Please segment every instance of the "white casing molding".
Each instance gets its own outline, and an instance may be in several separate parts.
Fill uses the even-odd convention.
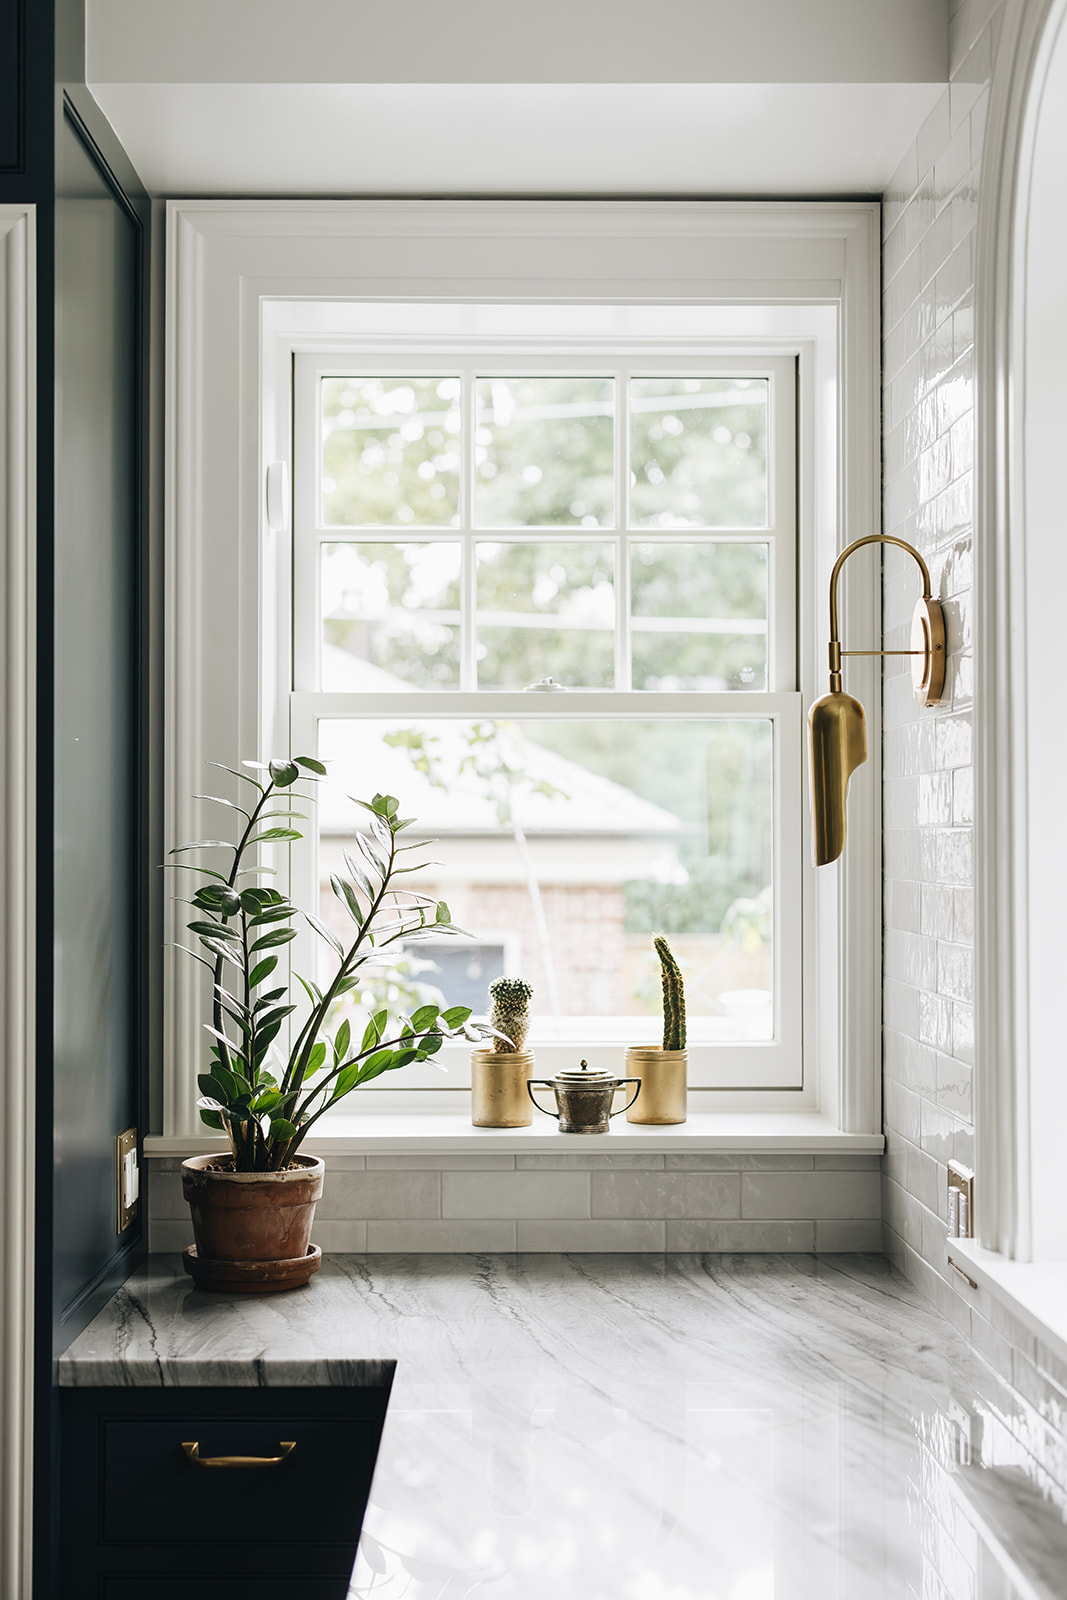
[[[0,803],[0,1231],[5,1245],[0,1253],[0,1600],[23,1600],[31,1591],[31,1534],[34,1269],[35,706],[35,403],[35,223],[33,207],[0,206],[0,651],[0,747],[4,752],[5,782]]]
[[[979,193],[976,278],[977,468],[975,567],[976,604],[975,853],[976,907],[976,1145],[980,1188],[976,1210],[981,1246],[1011,1259],[1029,1260],[1033,1245],[1029,983],[1028,723],[1025,477],[1025,371],[1029,205],[1042,96],[1067,0],[1006,0],[994,67]]]
[[[266,515],[265,471],[292,450],[289,402],[269,399],[274,365],[297,349],[324,348],[306,309],[320,303],[560,304],[747,307],[750,317],[824,316],[833,331],[801,365],[802,431],[814,430],[813,466],[799,484],[799,516],[811,518],[817,560],[800,581],[799,680],[806,703],[826,689],[827,584],[835,556],[848,540],[880,529],[879,370],[879,206],[870,203],[306,201],[172,201],[167,216],[166,566],[166,713],[165,838],[168,848],[214,831],[192,797],[207,786],[208,762],[276,754],[287,734],[271,728],[277,688],[291,687],[284,630],[289,566]],[[849,851],[842,865],[821,870],[806,916],[806,935],[838,952],[825,966],[805,1023],[806,1103],[852,1134],[881,1132],[881,962],[880,679],[874,665],[856,662],[849,685],[866,706],[871,760],[853,779],[849,808]],[[171,907],[165,970],[164,1137],[196,1137],[195,1078],[204,1053],[200,969],[177,951],[184,919]],[[881,623],[879,568],[865,553],[844,571],[842,586],[850,637],[877,642]]]

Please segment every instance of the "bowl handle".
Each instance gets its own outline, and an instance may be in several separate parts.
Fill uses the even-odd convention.
[[[638,1078],[624,1079],[618,1081],[615,1088],[617,1089],[631,1083],[637,1086],[634,1094],[624,1107],[610,1113],[611,1117],[621,1114],[630,1108],[635,1102],[640,1092],[642,1079]]]
[[[540,1106],[534,1097],[532,1091],[533,1087],[542,1087],[552,1090],[554,1085],[548,1080],[538,1080],[526,1079],[526,1086],[529,1097],[535,1108],[553,1117],[559,1122],[561,1113],[550,1111],[546,1108]]]

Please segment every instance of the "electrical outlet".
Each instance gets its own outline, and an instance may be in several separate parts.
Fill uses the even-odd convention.
[[[116,1138],[117,1182],[117,1231],[120,1235],[126,1230],[137,1213],[140,1175],[137,1151],[137,1128],[128,1128]]]
[[[972,1170],[951,1159],[947,1165],[949,1237],[974,1238],[974,1174]]]

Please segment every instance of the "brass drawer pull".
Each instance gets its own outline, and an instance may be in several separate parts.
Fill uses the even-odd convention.
[[[209,1458],[201,1458],[199,1454],[199,1441],[182,1442],[181,1448],[188,1462],[195,1467],[236,1469],[269,1467],[276,1466],[286,1459],[296,1447],[295,1441],[283,1441],[279,1443],[279,1454],[275,1456],[220,1456]]]

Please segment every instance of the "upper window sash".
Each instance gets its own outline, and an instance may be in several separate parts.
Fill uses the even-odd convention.
[[[531,353],[520,345],[503,353],[450,358],[400,349],[391,353],[297,354],[294,365],[294,598],[293,683],[300,693],[320,690],[322,623],[320,567],[323,545],[448,542],[461,550],[460,662],[457,689],[477,688],[475,627],[477,544],[488,539],[501,543],[593,541],[614,547],[615,658],[614,689],[631,689],[630,552],[635,544],[754,544],[767,549],[767,690],[784,693],[797,688],[796,583],[796,364],[794,358],[725,355],[715,347],[620,352],[617,341],[606,342],[602,360],[593,359],[586,347],[579,353]],[[475,525],[473,499],[475,426],[474,387],[478,377],[495,375],[587,375],[612,378],[615,382],[614,525],[590,530],[574,527],[534,526],[497,529]],[[456,523],[450,526],[338,526],[325,523],[321,513],[321,382],[332,376],[385,376],[458,377],[461,387],[461,437],[464,454]],[[630,498],[629,379],[672,375],[759,379],[767,381],[767,525],[666,530],[641,526],[625,515]]]

